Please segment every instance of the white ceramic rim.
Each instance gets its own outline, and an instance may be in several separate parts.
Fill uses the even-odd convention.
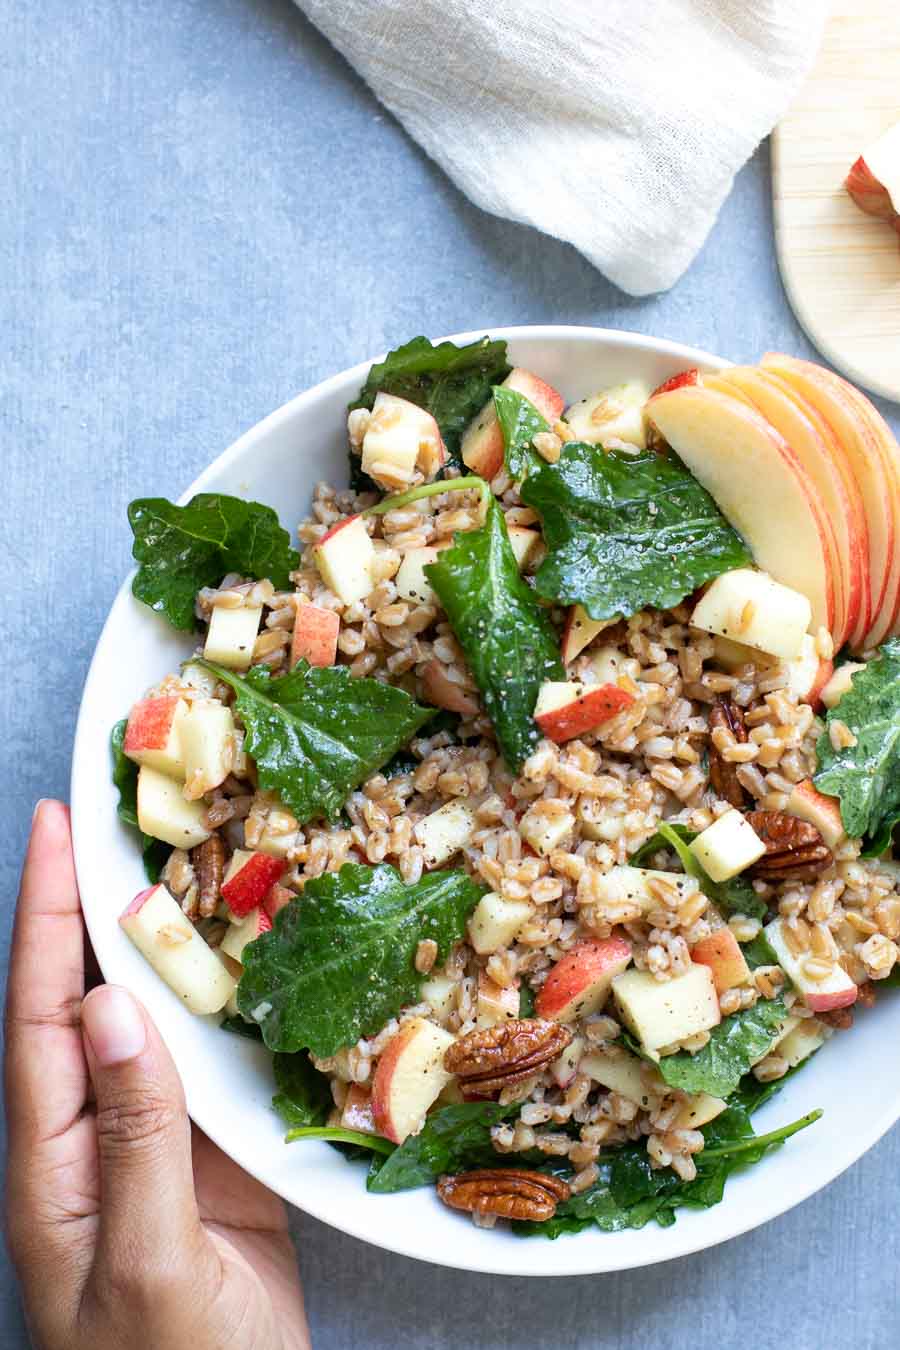
[[[711,1211],[692,1212],[672,1227],[661,1231],[652,1224],[633,1237],[643,1236],[646,1242],[621,1249],[617,1240],[626,1234],[585,1233],[546,1244],[541,1239],[515,1240],[515,1250],[538,1247],[547,1255],[536,1270],[531,1261],[500,1260],[500,1254],[512,1251],[508,1243],[498,1244],[496,1258],[474,1259],[466,1253],[466,1229],[460,1228],[460,1250],[435,1254],[415,1249],[413,1232],[408,1241],[386,1240],[373,1230],[375,1217],[365,1214],[371,1200],[359,1168],[360,1205],[350,1214],[335,1215],[326,1204],[290,1195],[289,1202],[338,1230],[396,1254],[453,1268],[487,1274],[558,1276],[597,1274],[644,1267],[701,1251],[749,1231],[781,1215],[825,1187],[862,1156],[900,1117],[900,1086],[893,1101],[863,1123],[857,1133],[837,1139],[825,1168],[810,1167],[808,1178],[784,1189],[766,1184],[764,1171],[755,1169],[731,1180],[724,1202]],[[631,332],[581,326],[545,325],[498,328],[487,326],[436,341],[470,342],[486,335],[511,342],[529,338],[552,343],[559,339],[647,351],[670,357],[681,366],[723,367],[731,363],[704,350]],[[104,638],[130,600],[133,568],[121,585],[106,620],[86,678],[75,736],[71,781],[72,816],[76,867],[80,878],[90,870],[79,827],[82,813],[90,809],[90,783],[96,781],[96,734],[85,714],[85,699],[101,659]],[[181,504],[203,491],[269,433],[345,383],[362,384],[372,363],[384,359],[382,354],[330,377],[295,397],[248,430],[208,466],[178,499]],[[267,1186],[271,1184],[250,1144],[226,1140],[216,1113],[203,1103],[190,1080],[184,1083],[189,1112],[196,1124],[246,1171]],[[110,967],[106,929],[94,908],[84,919],[102,971]],[[757,1181],[750,1205],[729,1204],[729,1192],[740,1187],[743,1194],[751,1176]],[[694,1222],[718,1215],[718,1222]],[[756,1192],[766,1190],[763,1201]],[[78,784],[86,785],[83,797]]]

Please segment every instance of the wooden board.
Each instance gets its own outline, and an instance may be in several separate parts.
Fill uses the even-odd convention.
[[[842,186],[852,162],[884,131],[900,119],[900,0],[835,0],[815,69],[773,137],[773,186],[776,238],[782,277],[796,315],[818,350],[850,379],[888,397],[900,400],[900,238],[890,226],[859,211]]]

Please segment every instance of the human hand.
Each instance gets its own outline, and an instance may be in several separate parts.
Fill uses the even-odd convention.
[[[12,947],[7,1000],[5,1080],[9,1138],[7,1193],[9,1246],[21,1283],[34,1350],[116,1350],[132,1345],[160,1350],[310,1350],[302,1296],[283,1203],[243,1172],[190,1124],[176,1067],[146,1012],[125,990],[101,985],[84,997],[84,933],[75,878],[67,809],[58,802],[43,802],[36,811],[23,873]]]

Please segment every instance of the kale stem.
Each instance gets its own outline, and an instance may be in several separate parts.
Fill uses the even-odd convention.
[[[395,1145],[383,1138],[361,1132],[334,1127],[322,1126],[324,1127],[298,1127],[289,1131],[284,1142],[289,1143],[302,1139],[318,1139],[355,1145],[367,1148],[373,1151],[389,1155],[394,1151]]]
[[[723,1145],[717,1148],[705,1149],[697,1158],[710,1159],[722,1156],[732,1156],[741,1152],[752,1151],[761,1147],[765,1148],[773,1144],[783,1141],[812,1124],[822,1117],[823,1113],[822,1109],[816,1109],[791,1124],[764,1135],[751,1137],[737,1143]]]
[[[362,516],[381,515],[395,509],[399,509],[424,498],[450,491],[459,491],[476,489],[480,492],[483,505],[490,499],[490,487],[483,478],[473,475],[447,480],[438,480],[417,486],[402,493],[388,497],[363,511]]]

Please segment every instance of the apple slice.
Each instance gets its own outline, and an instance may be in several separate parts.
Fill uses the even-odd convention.
[[[571,439],[586,443],[607,445],[618,441],[642,450],[646,448],[646,426],[644,409],[651,392],[649,386],[641,381],[631,381],[608,389],[572,405],[566,410],[565,419],[571,432]]]
[[[188,711],[188,703],[178,695],[148,698],[140,701],[133,706],[129,715],[122,748],[124,753],[135,762],[182,781],[185,776],[185,766],[179,730]]]
[[[312,551],[319,571],[325,583],[344,605],[351,605],[369,595],[375,584],[373,566],[376,554],[362,517],[356,514],[338,522],[322,537]]]
[[[501,986],[491,979],[484,969],[479,969],[476,1004],[476,1027],[485,1029],[518,1017],[520,1000],[518,979],[510,986]]]
[[[719,817],[696,837],[689,846],[691,852],[711,879],[716,882],[727,881],[757,861],[766,851],[766,846],[756,833],[746,817],[739,811],[732,808]]]
[[[417,467],[430,480],[448,457],[435,417],[419,406],[398,396],[381,391],[376,396],[362,444],[362,470],[388,491],[398,491],[410,485]]]
[[[444,1067],[444,1055],[455,1039],[449,1032],[420,1017],[414,1017],[404,1023],[388,1044],[378,1062],[372,1082],[372,1112],[376,1130],[398,1145],[422,1128],[427,1111],[453,1076]]]
[[[535,556],[542,544],[542,538],[539,531],[522,526],[513,525],[508,527],[507,534],[520,571],[524,569]]]
[[[536,997],[535,1006],[538,1016],[564,1023],[588,1016],[601,1008],[606,1001],[615,978],[627,968],[632,958],[632,944],[622,936],[612,936],[605,939],[584,939],[579,941],[555,963]]]
[[[436,602],[436,597],[424,571],[425,566],[434,562],[439,558],[440,550],[432,545],[409,549],[404,555],[399,569],[394,579],[398,596],[415,604],[430,604]]]
[[[815,981],[806,974],[804,966],[805,955],[795,956],[784,934],[784,920],[780,916],[768,924],[763,931],[777,957],[778,961],[807,1007],[814,1012],[826,1012],[850,1006],[857,1000],[858,987],[841,966],[835,965],[832,974],[824,980]]]
[[[344,1129],[374,1135],[378,1134],[373,1112],[371,1094],[358,1084],[350,1083],[341,1113],[340,1127]]]
[[[234,852],[221,887],[221,896],[235,917],[241,919],[258,906],[263,906],[270,890],[280,879],[286,869],[285,861],[262,852],[255,852],[239,849]]]
[[[551,1075],[559,1088],[564,1089],[572,1083],[578,1072],[580,1062],[585,1050],[586,1043],[584,1037],[576,1036],[568,1044],[557,1059],[551,1063],[550,1068]]]
[[[461,456],[467,467],[488,481],[494,478],[504,462],[504,444],[502,432],[492,398],[465,430],[461,444]],[[527,397],[551,426],[557,421],[564,407],[564,399],[559,392],[531,372],[516,367],[501,384]]]
[[[845,181],[847,191],[858,207],[866,213],[885,220],[900,234],[900,121],[892,126],[854,162]]]
[[[805,821],[818,829],[828,847],[833,851],[848,840],[843,824],[838,799],[820,793],[811,780],[807,779],[795,785],[785,806],[787,813]]]
[[[211,831],[205,824],[206,807],[202,801],[189,801],[185,799],[181,785],[173,779],[146,766],[139,768],[137,788],[137,810],[139,827],[142,832],[179,848],[188,850],[210,837]]]
[[[534,719],[544,735],[558,743],[563,743],[599,726],[612,718],[634,702],[634,696],[614,683],[596,685],[577,682],[547,681],[540,688],[534,714]]]
[[[865,669],[865,663],[853,662],[846,662],[835,670],[823,688],[821,694],[821,702],[829,709],[834,709],[838,704],[843,696],[851,690],[853,675],[859,671]]]
[[[444,1024],[457,1006],[457,997],[460,987],[459,981],[440,973],[432,976],[422,984],[420,992],[422,999],[429,1004],[438,1022]]]
[[[250,667],[262,614],[262,606],[244,606],[232,609],[217,605],[211,612],[203,656],[208,660],[236,671],[244,671]]]
[[[822,693],[832,677],[834,669],[833,661],[819,656],[814,638],[807,633],[802,640],[800,654],[786,664],[787,682],[786,689],[795,696],[798,702],[806,703],[815,708],[821,701]]]
[[[531,902],[506,900],[494,893],[489,893],[480,899],[468,921],[468,936],[473,949],[480,955],[489,955],[511,945],[520,929],[532,916],[535,907]]]
[[[467,845],[476,827],[475,813],[467,803],[459,799],[453,799],[419,821],[414,828],[415,839],[422,847],[426,869],[439,867]]]
[[[651,1053],[694,1036],[719,1024],[721,1016],[711,971],[704,965],[692,964],[684,974],[665,981],[657,981],[651,973],[634,969],[626,971],[614,980],[612,990],[615,1001],[624,1020],[637,1037],[644,1049]]]
[[[717,391],[699,386],[685,386],[651,398],[647,413],[659,431],[718,504],[724,515],[746,540],[758,565],[777,581],[809,598],[815,628],[824,625],[833,636],[835,631],[834,583],[826,540],[825,510],[815,485],[783,437],[755,411]]]
[[[607,1089],[645,1108],[649,1107],[654,1096],[662,1097],[671,1091],[656,1070],[651,1067],[648,1062],[627,1051],[619,1044],[608,1049],[591,1051],[581,1060],[580,1071]]]
[[[674,375],[665,380],[652,391],[651,397],[672,391],[683,386],[697,385],[701,379],[699,368],[689,368]]]
[[[323,667],[334,665],[336,658],[340,619],[335,611],[310,603],[302,603],[298,606],[294,625],[290,660],[292,668],[303,658],[312,666]]]
[[[203,1015],[219,1012],[225,1005],[236,986],[236,981],[184,914],[178,903],[163,884],[158,884],[140,892],[124,911],[119,920],[121,928],[164,981],[192,1012]]]
[[[561,656],[563,664],[567,665],[581,653],[603,629],[614,623],[615,619],[593,620],[580,604],[573,604],[568,610],[561,643]]]
[[[181,741],[185,770],[185,795],[194,801],[221,785],[232,770],[235,744],[235,728],[232,710],[217,700],[195,700],[181,723]]]
[[[434,706],[458,713],[464,718],[472,718],[479,715],[481,708],[475,695],[450,679],[439,660],[435,658],[426,664],[421,673],[423,699]]]
[[[721,574],[711,582],[693,611],[689,622],[694,627],[789,660],[801,655],[804,637],[812,620],[811,606],[805,595],[775,581],[764,573],[747,568],[740,568]]]
[[[272,921],[262,907],[255,907],[246,914],[240,923],[230,923],[221,945],[222,952],[241,965],[244,960],[243,953],[246,946],[264,933],[272,930]]]
[[[722,927],[714,931],[694,945],[690,953],[692,961],[707,966],[712,972],[716,993],[720,995],[729,989],[747,983],[750,977],[750,972],[739,943],[728,927]]]

